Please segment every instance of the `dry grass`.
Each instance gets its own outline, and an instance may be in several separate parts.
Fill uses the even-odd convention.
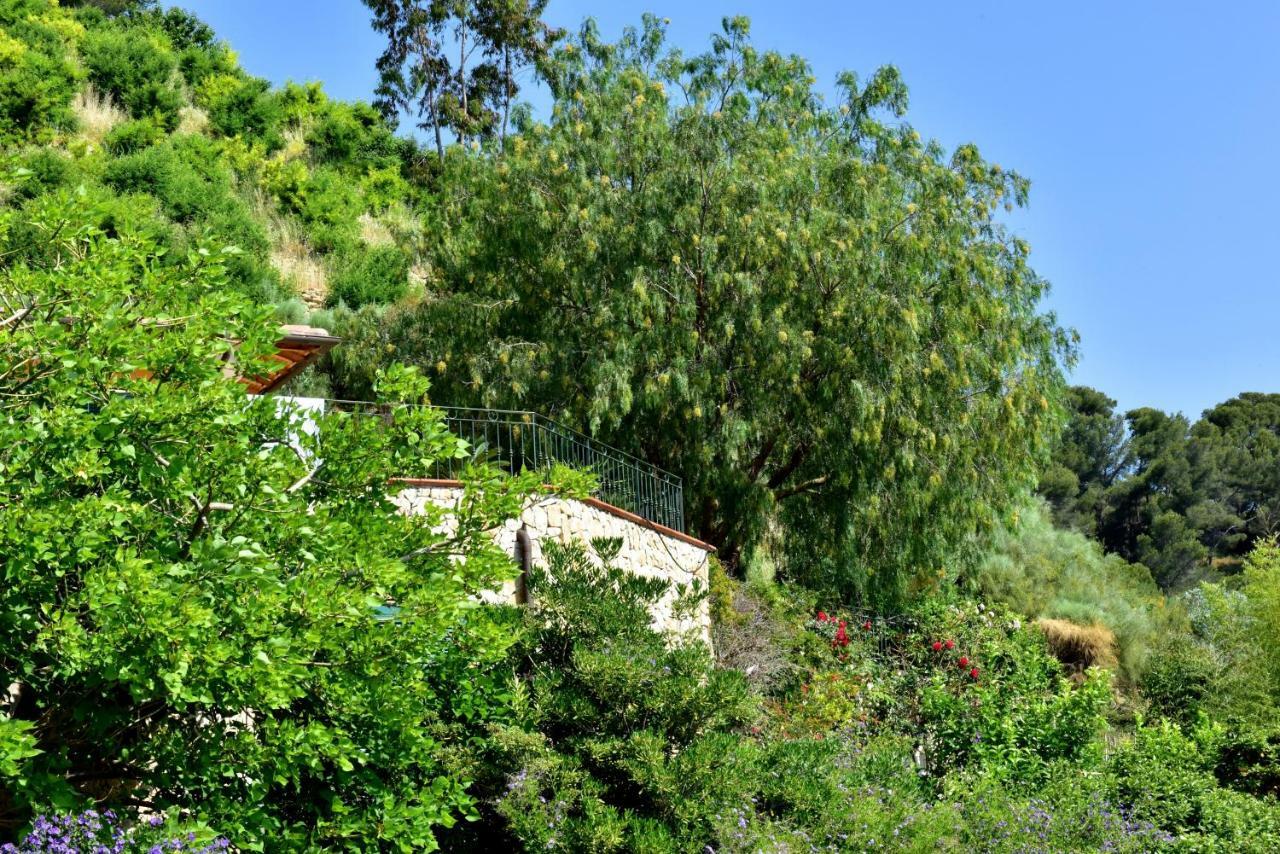
[[[72,108],[77,118],[81,134],[95,144],[100,144],[110,130],[128,118],[125,112],[117,106],[108,94],[98,92],[92,84],[88,84],[75,95],[72,104]]]
[[[328,294],[328,283],[327,272],[322,260],[313,253],[304,241],[294,239],[288,239],[278,244],[271,254],[270,262],[279,273],[283,281],[290,286],[307,306],[314,309],[323,307]]]
[[[1082,625],[1061,619],[1042,618],[1036,622],[1045,637],[1052,652],[1071,672],[1080,673],[1093,665],[1113,670],[1118,669],[1116,634],[1102,624]]]
[[[376,217],[366,211],[358,218],[361,240],[367,245],[372,247],[393,245],[395,242],[394,237],[390,229]]]
[[[176,133],[185,134],[196,134],[204,132],[208,128],[209,121],[207,113],[198,107],[190,106],[183,106],[179,113],[180,118]]]

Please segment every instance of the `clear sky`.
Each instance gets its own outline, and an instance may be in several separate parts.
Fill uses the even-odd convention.
[[[1280,127],[1280,3],[1270,0],[1044,3],[1025,0],[916,0],[896,3],[883,0],[551,0],[546,17],[554,25],[575,28],[589,15],[612,37],[647,10],[671,18],[670,41],[689,52],[699,51],[725,15],[749,15],[756,45],[807,57],[824,87],[844,68],[865,74],[888,62],[900,67],[912,94],[908,118],[919,131],[950,146],[973,140],[989,158],[1032,179],[1031,207],[1010,217],[1011,227],[1031,242],[1034,267],[1054,284],[1048,306],[1082,335],[1082,357],[1072,380],[1099,387],[1124,407],[1153,406],[1197,417],[1203,409],[1243,391],[1280,392],[1280,171],[1275,164]],[[210,23],[238,52],[245,69],[276,82],[320,80],[335,98],[370,98],[380,41],[360,0],[178,0]]]

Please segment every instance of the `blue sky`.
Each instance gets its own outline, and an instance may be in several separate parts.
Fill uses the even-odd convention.
[[[864,74],[885,63],[899,66],[911,90],[909,119],[920,132],[951,146],[972,140],[991,159],[1032,179],[1031,207],[1010,217],[1010,227],[1030,241],[1035,268],[1054,284],[1048,306],[1082,335],[1082,357],[1072,381],[1099,387],[1123,407],[1154,406],[1191,415],[1243,391],[1280,392],[1280,275],[1277,271],[1280,177],[1276,159],[1280,123],[1280,2],[1089,2],[1063,3],[931,0],[895,3],[882,0],[609,0],[550,0],[547,17],[553,25],[576,28],[585,16],[595,16],[608,36],[650,11],[671,18],[670,41],[691,53],[701,49],[724,15],[749,15],[756,45],[807,57],[824,87],[844,68]],[[236,48],[246,69],[276,82],[320,80],[335,98],[370,98],[380,41],[360,0],[182,0]]]

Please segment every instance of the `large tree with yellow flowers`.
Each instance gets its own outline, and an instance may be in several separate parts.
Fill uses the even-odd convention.
[[[1024,203],[1029,183],[964,145],[949,154],[902,121],[908,96],[895,68],[882,68],[865,81],[845,73],[828,105],[804,60],[752,48],[745,19],[728,20],[705,54],[689,57],[664,46],[664,24],[651,16],[615,44],[603,43],[592,23],[554,53],[544,70],[555,100],[549,123],[525,121],[505,146],[449,157],[438,207],[433,280],[423,300],[394,314],[388,330],[398,358],[413,358],[438,372],[437,399],[547,410],[684,476],[690,530],[716,544],[731,565],[769,554],[786,572],[851,593],[901,592],[907,579],[938,578],[960,565],[967,543],[1035,480],[1036,460],[1050,435],[1071,339],[1039,305],[1047,284],[1027,265],[1028,247],[999,224],[999,209]]]

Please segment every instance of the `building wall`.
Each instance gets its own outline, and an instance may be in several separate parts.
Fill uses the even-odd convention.
[[[533,563],[541,565],[543,561],[542,544],[548,541],[566,543],[578,541],[588,545],[594,537],[618,538],[623,542],[614,563],[620,568],[642,576],[659,577],[673,583],[673,588],[655,608],[653,614],[655,629],[674,633],[693,633],[710,643],[710,622],[709,607],[705,597],[694,614],[682,617],[673,612],[674,586],[688,586],[696,582],[705,590],[708,583],[708,559],[712,547],[594,499],[584,501],[548,496],[530,502],[519,519],[510,520],[494,534],[498,545],[515,559],[517,554],[516,533],[523,525],[529,537]],[[418,513],[427,505],[449,508],[455,507],[463,494],[460,485],[450,481],[406,481],[406,488],[398,494],[397,501],[406,513]],[[509,583],[496,597],[502,601],[515,601],[515,583]],[[445,528],[451,523],[446,516]]]

